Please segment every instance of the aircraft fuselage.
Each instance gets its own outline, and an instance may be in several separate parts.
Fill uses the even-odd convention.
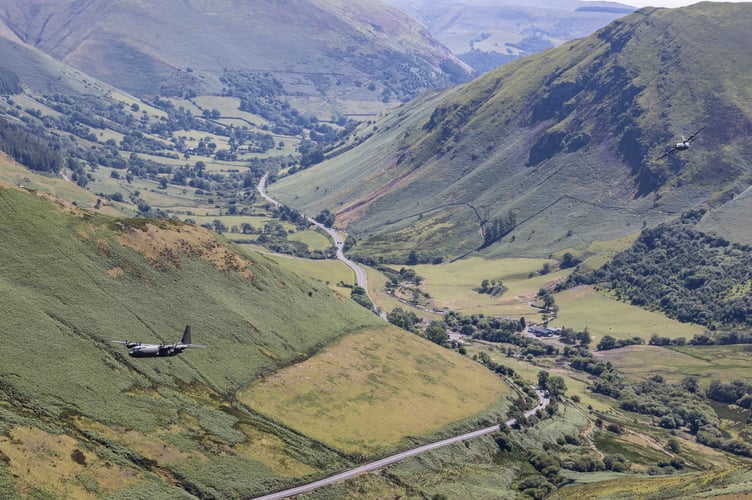
[[[173,345],[142,344],[142,345],[133,348],[129,351],[129,355],[133,357],[154,357],[173,356],[182,353],[184,349]]]

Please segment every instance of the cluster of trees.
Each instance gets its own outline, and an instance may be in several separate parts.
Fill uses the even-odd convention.
[[[508,234],[513,231],[517,224],[517,217],[515,212],[510,210],[506,216],[496,217],[488,221],[481,227],[483,238],[483,242],[482,249],[498,241]]]
[[[332,228],[335,222],[335,214],[328,210],[329,209],[325,209],[313,218],[314,220],[319,223],[328,228]]]
[[[387,320],[392,324],[406,330],[423,336],[427,339],[441,346],[447,346],[449,343],[449,336],[447,330],[447,324],[443,321],[433,320],[421,330],[419,326],[422,323],[423,319],[417,316],[414,312],[405,310],[399,307],[397,307],[387,314]]]
[[[487,339],[497,334],[513,334],[521,332],[526,324],[524,318],[517,321],[493,317],[489,317],[483,314],[465,315],[459,312],[451,311],[444,314],[444,320],[451,329],[464,335]]]
[[[713,380],[710,385],[707,391],[707,397],[715,401],[727,404],[733,404],[746,409],[752,409],[752,385],[742,380],[737,380],[730,382],[725,382],[718,380]]]
[[[422,320],[412,311],[407,311],[399,307],[397,307],[387,314],[387,320],[392,324],[410,332],[414,333],[418,332],[416,327]]]
[[[502,295],[507,289],[503,284],[502,280],[492,280],[484,279],[481,283],[480,287],[477,289],[478,293],[491,295],[493,297],[497,297]]]
[[[240,99],[240,110],[261,116],[274,124],[273,133],[287,135],[300,135],[310,124],[309,119],[301,114],[286,101],[282,99],[284,89],[280,81],[267,72],[257,72],[227,69],[219,80],[225,85],[223,95],[236,97]]]
[[[544,370],[539,371],[537,379],[538,383],[538,387],[548,391],[551,398],[556,400],[559,396],[563,396],[567,391],[564,378],[560,376],[551,376],[548,371]]]
[[[599,342],[595,348],[600,351],[615,349],[631,345],[640,345],[644,344],[644,340],[641,338],[636,336],[628,339],[617,339],[609,335],[604,335]]]
[[[719,418],[711,405],[709,400],[725,404],[734,404],[747,409],[752,408],[752,384],[739,380],[728,382],[713,380],[707,391],[703,391],[696,376],[689,376],[674,384],[666,382],[662,376],[656,375],[647,380],[633,384],[626,382],[613,368],[610,362],[605,362],[595,359],[589,350],[567,346],[564,351],[572,368],[590,373],[594,377],[589,388],[594,392],[616,399],[623,410],[651,416],[655,425],[668,429],[683,429],[695,436],[697,442],[747,457],[752,456],[752,446],[743,440],[730,438],[721,430]]]
[[[354,286],[351,292],[351,297],[353,301],[366,308],[370,310],[374,310],[374,306],[367,294],[367,291],[363,288],[359,286]]]
[[[62,155],[59,149],[54,146],[55,140],[45,135],[41,137],[22,126],[13,124],[4,119],[0,119],[0,149],[17,161],[32,170],[44,173],[58,173],[64,164]]]
[[[563,327],[559,332],[559,341],[565,344],[571,345],[578,344],[583,347],[586,347],[590,345],[592,341],[590,334],[587,328],[581,331],[576,331],[567,327]]]
[[[597,284],[610,288],[618,298],[649,309],[661,311],[673,319],[705,325],[710,329],[752,326],[752,296],[744,289],[752,279],[752,253],[749,246],[732,244],[725,240],[699,232],[695,226],[706,211],[697,209],[684,214],[679,221],[644,230],[631,248],[617,255],[607,264],[595,271],[573,273],[565,286],[580,284]]]

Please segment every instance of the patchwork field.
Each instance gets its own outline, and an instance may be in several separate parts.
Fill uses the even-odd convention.
[[[417,336],[390,326],[346,337],[329,349],[303,362],[284,369],[240,391],[238,399],[255,410],[315,439],[345,452],[372,456],[397,446],[409,436],[429,435],[472,415],[480,415],[492,407],[501,413],[502,397],[510,392],[500,378],[479,364],[441,347],[423,342]]]

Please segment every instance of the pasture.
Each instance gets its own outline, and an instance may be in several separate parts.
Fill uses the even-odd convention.
[[[337,260],[312,260],[302,259],[276,254],[267,254],[267,257],[276,262],[285,270],[293,272],[301,276],[307,277],[332,287],[345,297],[349,297],[352,290],[351,288],[339,286],[338,283],[354,284],[355,278],[353,271],[345,264]]]
[[[752,374],[749,369],[752,364],[752,351],[749,346],[728,345],[724,346],[692,346],[670,347],[646,346],[632,346],[597,353],[600,359],[610,361],[617,371],[632,379],[643,380],[657,374],[674,384],[687,376],[696,376],[701,386],[707,388],[713,379],[719,379],[724,381],[743,380],[752,384]]]
[[[499,405],[509,389],[500,378],[482,366],[444,348],[423,341],[417,336],[391,326],[367,330],[344,338],[324,351],[302,362],[283,369],[238,391],[238,399],[256,411],[343,452],[373,456],[399,446],[409,436],[428,435]]]
[[[420,288],[429,294],[434,308],[451,310],[467,314],[479,314],[515,317],[536,315],[539,311],[531,306],[539,289],[549,286],[568,275],[570,271],[553,272],[543,275],[530,276],[543,268],[545,262],[553,266],[554,261],[543,259],[517,258],[490,260],[474,257],[459,261],[437,265],[424,265],[410,266],[423,280]],[[502,281],[507,290],[499,298],[476,292],[484,279]]]
[[[704,329],[698,325],[683,323],[670,319],[658,312],[653,312],[615,300],[589,286],[581,286],[555,294],[555,302],[560,307],[556,319],[551,322],[551,326],[566,327],[581,331],[587,328],[595,346],[603,336],[608,335],[618,339],[625,339],[639,336],[647,343],[653,334],[671,338],[684,337],[688,340],[697,334],[703,333]]]
[[[288,235],[288,241],[296,241],[306,244],[310,250],[325,250],[334,245],[329,237],[316,230],[304,230],[302,231],[297,231]]]

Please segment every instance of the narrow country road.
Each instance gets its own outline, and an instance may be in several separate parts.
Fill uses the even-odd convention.
[[[256,498],[255,500],[278,500],[309,492],[318,488],[352,478],[358,475],[376,470],[413,456],[417,455],[426,451],[446,446],[478,437],[496,432],[500,429],[500,425],[495,425],[425,445],[390,456],[314,482]],[[525,413],[525,417],[529,417],[539,410],[548,406],[550,400],[545,391],[536,389],[539,399],[538,405]],[[512,418],[505,422],[508,427],[516,424],[516,419]]]
[[[334,475],[324,479],[300,486],[259,497],[254,500],[278,500],[309,492],[318,488],[352,478],[358,475],[376,470],[424,452],[496,432],[501,428],[499,424],[417,447]],[[309,221],[327,232],[335,243],[337,258],[346,264],[355,272],[357,285],[368,291],[366,271],[354,262],[346,258],[343,251],[344,242],[342,234],[335,230],[324,226],[308,216]],[[526,418],[549,405],[550,400],[545,391],[535,389],[539,399],[538,405],[524,414]],[[266,191],[267,175],[264,175],[259,182],[257,188],[261,196],[266,200],[276,206],[280,206],[280,202],[268,195]],[[516,424],[516,419],[512,418],[505,422],[508,427]]]
[[[344,242],[342,234],[334,229],[327,227],[310,217],[306,217],[308,221],[327,232],[334,242],[336,247],[336,254],[337,258],[348,266],[354,271],[357,285],[367,291],[367,275],[365,270],[357,264],[346,257],[343,252]],[[268,195],[266,191],[267,175],[262,176],[257,187],[260,194],[264,199],[278,207],[280,206],[280,202]]]

